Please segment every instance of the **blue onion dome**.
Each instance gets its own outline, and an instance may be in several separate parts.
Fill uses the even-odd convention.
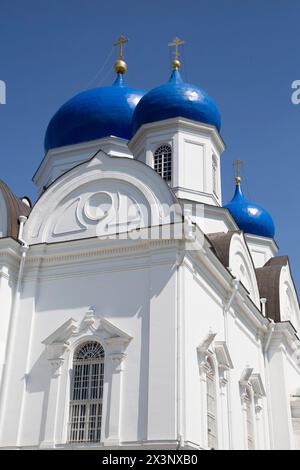
[[[275,232],[275,228],[273,220],[270,214],[263,208],[259,205],[251,202],[244,197],[240,182],[239,176],[236,180],[236,187],[233,199],[226,205],[224,207],[228,209],[240,229],[246,233],[269,238],[274,238]]]
[[[144,94],[143,91],[127,87],[124,83],[123,75],[126,69],[122,72],[119,71],[116,79],[112,86],[90,89],[78,94],[65,103],[56,113],[49,123],[46,133],[44,145],[46,152],[50,149],[95,140],[104,137],[113,136],[129,140],[132,136],[132,117],[136,106]]]
[[[170,79],[167,83],[153,89],[144,95],[137,106],[133,116],[133,132],[135,133],[143,124],[155,122],[176,117],[181,117],[189,119],[214,126],[220,131],[221,123],[221,116],[215,103],[205,91],[194,85],[183,82],[178,68],[175,62],[175,68],[172,72]]]

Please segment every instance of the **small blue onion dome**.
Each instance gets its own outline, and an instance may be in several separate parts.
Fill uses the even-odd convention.
[[[98,139],[103,137],[114,136],[129,140],[132,136],[132,117],[136,106],[144,94],[143,91],[131,88],[124,85],[124,81],[122,73],[118,73],[116,80],[112,86],[91,89],[80,93],[68,101],[59,109],[51,120],[49,124],[46,132],[44,145],[46,152],[50,149]]]
[[[172,72],[170,79],[167,83],[153,89],[144,95],[135,110],[133,117],[133,134],[144,124],[163,120],[176,117],[181,117],[186,118],[203,123],[213,125],[220,131],[221,123],[221,117],[216,105],[206,92],[194,85],[184,83],[178,70],[176,68]]]
[[[224,207],[228,209],[236,222],[240,229],[246,233],[269,238],[274,238],[275,232],[275,228],[273,220],[269,213],[259,205],[251,202],[246,199],[243,194],[240,183],[240,178],[236,178],[238,179],[233,199],[226,205]]]

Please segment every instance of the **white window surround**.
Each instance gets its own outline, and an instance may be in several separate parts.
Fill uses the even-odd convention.
[[[249,449],[249,414],[250,412],[252,415],[250,421],[252,422],[253,432],[253,436],[250,437],[253,441],[253,449],[259,449],[262,445],[263,434],[261,419],[263,408],[263,399],[266,395],[261,377],[259,373],[253,373],[253,369],[247,366],[244,370],[239,381],[242,407],[244,430],[244,445],[245,449]]]
[[[207,364],[208,358],[211,362],[215,372],[216,398],[216,413],[218,449],[224,448],[225,439],[228,434],[227,397],[227,386],[228,382],[227,375],[227,371],[233,368],[233,366],[228,349],[224,341],[214,341],[216,334],[210,331],[197,348],[199,372],[200,378],[201,410],[201,429],[200,444],[202,448],[208,449],[208,433],[206,420],[202,418],[207,416]]]
[[[120,439],[122,379],[124,366],[125,351],[132,337],[105,319],[95,315],[94,309],[90,307],[80,324],[71,318],[62,325],[42,342],[46,348],[46,354],[50,368],[49,372],[50,378],[49,397],[44,437],[40,445],[41,448],[52,448],[67,443],[71,378],[70,372],[72,368],[74,352],[79,345],[89,340],[99,342],[103,348],[105,356],[104,363],[104,374],[103,407],[102,411],[103,421],[101,432],[101,445],[119,445]],[[94,445],[85,443],[81,444],[69,444],[70,448],[75,447],[85,447]]]

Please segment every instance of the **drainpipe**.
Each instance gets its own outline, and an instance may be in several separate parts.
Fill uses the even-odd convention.
[[[227,303],[224,308],[224,331],[225,341],[227,345],[229,345],[228,322],[228,313],[230,309],[238,291],[240,282],[236,277],[232,281],[232,289],[230,297]],[[228,379],[227,390],[228,415],[228,429],[229,449],[232,449],[233,442],[232,441],[232,415],[231,392],[231,387],[230,368],[227,372]]]
[[[270,375],[270,371],[268,357],[268,352],[271,341],[275,328],[275,324],[273,320],[269,319],[270,321],[268,328],[268,335],[267,335],[263,352],[264,363],[266,374],[267,403],[268,419],[269,429],[269,433],[270,445],[271,449],[274,449],[273,423],[272,417],[271,400],[271,396]]]
[[[2,427],[3,423],[3,415],[5,408],[8,391],[7,392],[8,371],[12,356],[16,332],[17,316],[22,284],[24,268],[27,254],[29,247],[25,240],[23,239],[24,227],[27,220],[27,216],[19,216],[19,227],[18,240],[21,245],[20,249],[21,257],[15,293],[13,300],[13,304],[9,323],[7,343],[5,351],[5,361],[2,374],[0,402],[0,429],[1,435],[3,431]]]

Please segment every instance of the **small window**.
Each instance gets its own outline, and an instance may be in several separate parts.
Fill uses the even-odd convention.
[[[246,396],[246,404],[247,424],[247,434],[248,450],[253,450],[255,449],[254,440],[254,436],[253,415],[253,403],[251,394],[249,389],[247,389]]]
[[[155,151],[154,156],[154,169],[165,181],[169,183],[171,182],[172,174],[172,151],[170,146],[168,145],[162,145]]]
[[[99,442],[101,437],[102,410],[104,371],[104,351],[102,347],[98,342],[93,341],[89,341],[81,345],[74,353],[70,408],[69,429],[69,442]]]
[[[214,368],[211,359],[208,359],[206,365],[207,373],[206,371],[207,394],[207,419],[208,441],[208,447],[215,449],[217,448],[217,415],[216,392],[216,380]]]
[[[213,155],[212,160],[212,169],[213,187],[213,192],[216,194],[214,195],[218,195],[218,164],[217,159],[215,155]]]

